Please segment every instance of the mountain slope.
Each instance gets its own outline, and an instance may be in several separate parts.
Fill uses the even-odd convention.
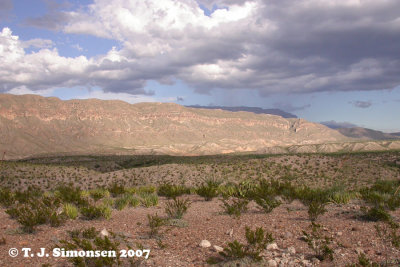
[[[366,128],[358,127],[353,127],[351,128],[338,128],[337,130],[342,134],[348,137],[367,140],[384,140],[395,139],[400,138],[392,134],[386,133]]]
[[[348,139],[336,131],[322,125],[299,119],[288,119],[273,115],[190,108],[171,103],[147,103],[131,104],[121,101],[105,101],[96,99],[63,101],[55,97],[46,98],[34,95],[19,96],[4,94],[0,96],[0,152],[7,151],[7,158],[18,158],[50,153],[160,153],[193,155],[253,151],[266,147],[325,143],[346,141]]]
[[[193,105],[191,106],[185,106],[188,107],[194,108],[211,109],[218,109],[230,111],[234,112],[243,111],[251,112],[257,114],[267,114],[276,115],[280,116],[284,118],[297,118],[297,116],[279,109],[265,109],[258,107],[247,107],[243,106],[237,107],[215,106],[205,106]]]

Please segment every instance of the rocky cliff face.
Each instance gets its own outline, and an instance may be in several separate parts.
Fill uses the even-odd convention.
[[[0,152],[6,151],[7,158],[18,158],[49,153],[86,153],[160,153],[193,155],[250,151],[256,151],[267,147],[341,142],[349,139],[336,131],[322,125],[295,118],[288,119],[273,115],[189,108],[170,103],[141,103],[132,105],[122,101],[84,100],[75,100],[63,101],[57,98],[48,98],[32,95],[19,96],[0,94]]]

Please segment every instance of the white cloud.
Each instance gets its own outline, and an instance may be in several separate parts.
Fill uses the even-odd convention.
[[[33,48],[50,48],[54,46],[54,44],[52,40],[37,38],[26,41],[20,43],[23,48],[35,47]]]
[[[149,0],[96,0],[87,7],[68,12],[57,11],[62,18],[52,22],[53,14],[48,14],[45,18],[46,24],[67,34],[86,34],[118,40],[120,48],[113,48],[104,55],[93,58],[81,57],[70,58],[61,56],[51,43],[39,39],[22,42],[7,28],[3,29],[0,38],[0,87],[2,91],[25,85],[33,90],[64,86],[99,86],[106,92],[115,92],[137,94],[151,94],[142,90],[147,81],[154,80],[164,83],[179,78],[204,93],[216,88],[242,88],[257,89],[262,96],[274,92],[307,92],[341,90],[368,90],[392,88],[400,84],[400,56],[397,45],[400,41],[399,14],[400,2],[396,0],[375,1],[369,0],[284,0],[280,1],[264,0],[165,0],[161,1]],[[210,16],[206,16],[199,3],[211,9],[215,4],[218,8]],[[37,53],[27,54],[24,49],[29,44],[41,48]],[[45,20],[39,17],[36,21]]]

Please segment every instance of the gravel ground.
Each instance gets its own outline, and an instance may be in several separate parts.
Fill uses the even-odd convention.
[[[30,258],[24,258],[21,254],[14,258],[8,256],[9,248],[17,248],[21,253],[21,248],[28,247],[38,253],[41,247],[50,252],[59,240],[67,238],[67,231],[94,226],[99,232],[103,229],[124,235],[130,243],[136,244],[140,243],[144,249],[151,249],[150,258],[136,263],[140,266],[206,266],[206,260],[210,257],[219,255],[212,246],[225,247],[227,243],[236,240],[245,243],[245,227],[255,228],[262,227],[273,234],[278,249],[271,248],[262,253],[263,261],[255,264],[245,260],[233,263],[226,262],[221,265],[230,266],[276,266],[308,266],[344,266],[358,261],[358,253],[363,252],[372,260],[382,262],[387,259],[400,259],[400,252],[386,245],[377,236],[374,222],[368,222],[358,219],[360,205],[355,201],[346,205],[328,205],[328,212],[318,218],[318,222],[324,226],[324,234],[333,238],[331,246],[334,251],[334,260],[317,261],[313,256],[313,252],[301,238],[304,230],[309,231],[310,222],[308,216],[306,207],[297,201],[283,204],[268,214],[260,212],[254,203],[250,203],[249,210],[238,219],[233,218],[223,213],[220,199],[207,202],[198,196],[187,196],[191,202],[191,206],[180,222],[187,223],[184,227],[170,226],[162,226],[160,232],[161,243],[155,238],[149,238],[148,234],[149,230],[147,214],[157,214],[161,216],[166,216],[164,210],[166,199],[161,198],[158,206],[149,208],[140,207],[134,208],[127,208],[121,211],[113,210],[112,219],[87,221],[80,219],[68,222],[61,227],[39,226],[36,234],[23,234],[19,232],[19,225],[16,221],[9,218],[4,209],[0,209],[0,238],[4,236],[6,243],[0,246],[0,266],[41,266],[46,263],[50,266],[73,266],[67,260],[53,257],[43,258],[36,257]],[[211,247],[205,248],[198,246],[202,240],[207,240],[211,243]],[[391,214],[397,222],[400,218],[400,210]],[[127,261],[122,266],[129,266]]]

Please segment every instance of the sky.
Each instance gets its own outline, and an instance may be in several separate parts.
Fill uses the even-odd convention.
[[[400,131],[400,1],[396,0],[151,0],[16,0],[0,0],[0,93],[23,94],[36,94],[64,99],[120,99],[131,103],[144,102],[173,102],[184,105],[249,106],[267,108],[278,108],[314,122],[333,122],[339,125],[355,125],[390,132]]]

